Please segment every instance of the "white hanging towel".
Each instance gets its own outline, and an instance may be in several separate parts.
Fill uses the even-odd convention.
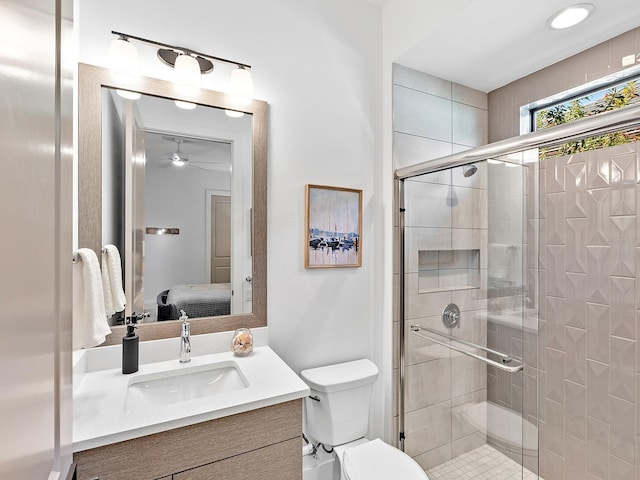
[[[104,300],[100,267],[97,257],[92,249],[82,248],[77,251],[78,259],[73,267],[73,349],[88,348],[104,343],[106,335],[110,334],[111,330],[108,324],[104,304]]]
[[[123,289],[122,278],[121,259],[117,246],[109,244],[104,246],[102,257],[102,281],[104,293],[104,302],[107,316],[110,316],[117,312],[124,310],[126,301],[125,293]]]

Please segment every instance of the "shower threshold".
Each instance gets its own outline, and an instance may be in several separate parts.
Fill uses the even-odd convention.
[[[516,479],[531,480],[544,480],[536,474],[530,471],[489,445],[484,445],[426,471],[430,480],[512,480]]]

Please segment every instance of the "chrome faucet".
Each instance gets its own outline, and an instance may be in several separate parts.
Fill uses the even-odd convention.
[[[182,363],[186,363],[190,361],[191,346],[190,341],[190,325],[188,321],[188,317],[184,310],[180,310],[181,314],[180,320],[182,320],[181,333],[180,361]]]

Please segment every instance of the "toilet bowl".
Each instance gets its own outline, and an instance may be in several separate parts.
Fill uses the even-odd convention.
[[[403,452],[379,439],[369,440],[363,439],[333,448],[340,465],[341,480],[389,480],[393,479],[412,480],[428,480],[426,473],[413,459]]]
[[[350,362],[303,370],[300,375],[310,388],[312,394],[305,400],[306,432],[315,440],[328,447],[332,447],[339,463],[341,480],[387,480],[391,479],[414,480],[429,480],[423,470],[411,457],[379,439],[369,440],[365,438],[368,428],[369,409],[373,385],[378,375],[378,369],[371,361],[363,359]]]

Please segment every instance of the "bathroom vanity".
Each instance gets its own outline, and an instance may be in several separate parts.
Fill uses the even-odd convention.
[[[225,185],[224,191],[233,191],[231,284],[237,293],[231,314],[201,318],[191,324],[191,362],[179,364],[179,323],[170,321],[146,323],[137,331],[140,338],[140,366],[138,372],[123,376],[121,368],[123,328],[114,326],[103,347],[74,352],[74,390],[73,449],[79,480],[230,479],[302,479],[301,443],[302,423],[301,399],[309,394],[308,386],[266,345],[267,309],[267,102],[255,100],[240,109],[226,93],[202,89],[190,94],[178,92],[172,82],[140,76],[135,90],[143,96],[134,104],[119,97],[118,90],[131,88],[102,67],[78,64],[78,245],[98,251],[120,230],[126,238],[144,239],[147,225],[136,199],[145,197],[144,178],[145,162],[132,162],[143,137],[142,123],[147,132],[162,132],[179,139],[224,141],[233,147],[232,166],[222,169],[234,174],[215,179],[215,185]],[[157,281],[151,270],[159,265],[151,260],[152,236],[145,241],[124,242],[123,251],[126,302],[125,317],[144,309],[142,290],[153,291],[142,279]],[[254,333],[254,354],[239,359],[230,352],[232,331],[239,327],[249,327]],[[112,191],[113,179],[136,169],[124,205],[103,210],[105,196],[115,205],[121,197],[121,191]],[[176,121],[174,100],[197,104],[199,115],[183,123]],[[192,240],[171,252],[189,252],[189,261],[205,265],[194,253],[211,249]],[[244,123],[229,124],[225,109],[245,113]],[[123,224],[122,209],[135,213],[136,225]],[[152,106],[140,123],[144,104]],[[155,155],[147,155],[150,164],[157,159]],[[166,264],[166,251],[161,263]]]
[[[156,479],[191,480],[210,479],[241,480],[251,478],[293,480],[300,480],[302,475],[301,436],[302,426],[301,399],[279,404],[138,438],[75,453],[74,459],[78,466],[78,480],[87,480],[97,478],[101,480]]]
[[[251,478],[289,480],[300,480],[302,476],[302,399],[310,393],[307,385],[267,346],[258,346],[250,357],[237,357],[227,351],[192,357],[191,363],[181,364],[173,353],[178,351],[177,338],[143,343],[139,372],[123,376],[119,363],[120,346],[105,347],[77,353],[74,383],[74,460],[77,465],[78,480],[149,480],[244,479]],[[205,337],[220,338],[221,333],[195,337],[194,351],[212,351]],[[165,359],[162,352],[171,352],[173,358]]]

